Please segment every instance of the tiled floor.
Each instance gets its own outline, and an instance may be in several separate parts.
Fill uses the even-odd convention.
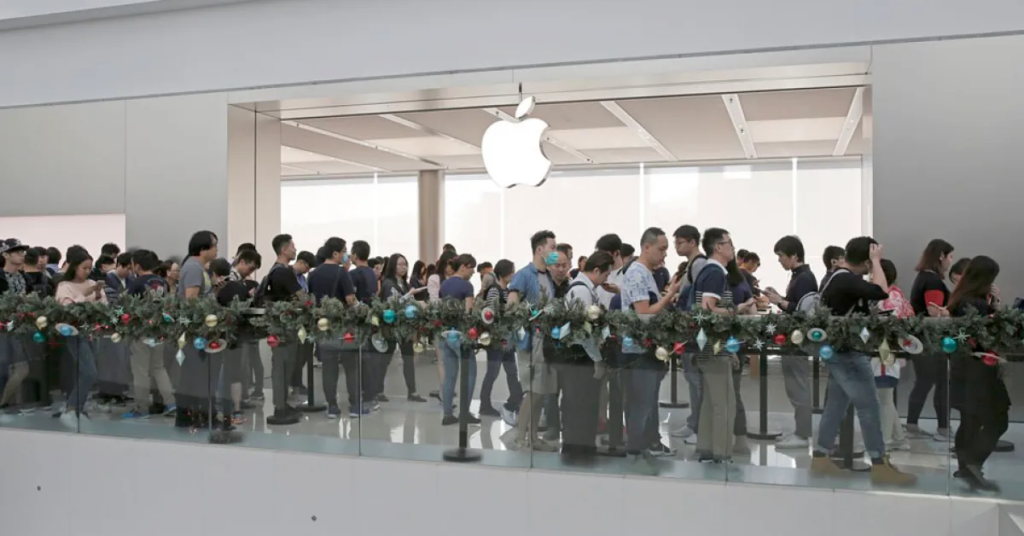
[[[444,451],[459,444],[458,426],[441,426],[440,404],[434,398],[424,403],[406,401],[400,359],[396,358],[387,376],[386,391],[392,401],[384,403],[379,411],[361,419],[328,420],[322,412],[307,413],[297,425],[275,427],[266,424],[265,418],[272,410],[269,402],[247,413],[248,422],[240,426],[241,446],[311,452],[433,461],[441,461]],[[772,442],[751,441],[751,454],[724,466],[698,463],[694,458],[694,448],[668,436],[668,430],[677,428],[685,419],[689,409],[661,409],[662,433],[679,452],[676,457],[651,460],[629,458],[599,457],[587,464],[567,463],[558,454],[521,452],[509,450],[510,428],[500,419],[484,418],[482,424],[468,428],[468,447],[482,450],[482,464],[509,467],[527,467],[555,471],[569,471],[847,489],[872,489],[867,474],[857,474],[845,479],[829,479],[812,476],[807,469],[811,458],[808,450],[776,450]],[[973,494],[963,484],[949,477],[951,460],[947,444],[929,440],[914,440],[911,451],[892,453],[893,463],[920,476],[913,492],[932,494]],[[83,433],[178,441],[205,442],[210,439],[206,432],[192,434],[172,426],[173,419],[161,417],[138,421],[122,421],[118,413],[97,415],[78,426]],[[1024,453],[996,453],[985,467],[988,475],[1003,485],[1004,498],[1024,499]],[[792,420],[777,366],[771,363],[768,379],[768,430],[792,431]],[[0,425],[59,431],[74,431],[75,427],[41,412],[20,416],[0,415]],[[750,430],[757,429],[759,416],[759,380],[744,375],[742,389]],[[417,363],[418,391],[424,395],[438,386],[437,368],[425,354]],[[1012,424],[1004,439],[1024,445],[1024,425]],[[508,395],[503,374],[495,382],[493,398],[496,405]],[[322,401],[319,369],[314,369],[315,397]],[[686,382],[678,375],[678,393],[680,400],[687,400]],[[478,394],[486,363],[480,363],[475,393]],[[669,399],[670,382],[667,378],[662,387],[663,399]],[[934,420],[922,420],[922,427],[934,427]],[[474,400],[470,405],[475,413],[480,401]]]

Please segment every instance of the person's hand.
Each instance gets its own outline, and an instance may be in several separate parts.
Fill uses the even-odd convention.
[[[935,317],[945,318],[950,316],[950,312],[944,307],[933,303],[927,303],[927,309],[930,316]]]
[[[990,294],[997,300],[999,299],[1000,295],[1000,291],[999,287],[994,284],[992,286],[991,284]]]
[[[870,245],[869,258],[874,262],[880,261],[882,258],[883,246],[877,243]]]
[[[770,303],[778,305],[782,301],[781,297],[775,289],[771,287],[767,287],[763,292],[766,297]]]
[[[606,283],[602,284],[602,288],[607,291],[613,294],[620,294],[620,288],[616,285],[612,283]]]
[[[681,281],[675,281],[667,288],[666,295],[674,298],[679,293],[681,286]]]

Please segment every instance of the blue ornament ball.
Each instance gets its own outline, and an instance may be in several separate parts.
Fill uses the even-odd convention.
[[[553,327],[551,330],[551,335],[552,339],[556,340],[560,339],[561,332],[559,327]]]
[[[59,332],[62,336],[67,337],[71,336],[73,333],[73,329],[71,326],[64,324],[66,325],[61,325],[59,329]]]
[[[33,335],[33,341],[36,343],[41,343],[45,342],[46,338],[44,334],[41,332],[36,331]]]
[[[404,311],[404,314],[407,319],[415,319],[418,314],[418,308],[414,305],[407,305]]]
[[[165,323],[169,323],[173,322],[173,318],[169,314],[165,313],[162,316],[162,318]]]
[[[942,339],[941,344],[942,350],[946,353],[952,353],[956,351],[958,347],[957,341],[953,338],[947,336]]]
[[[459,334],[457,331],[453,330],[448,332],[447,336],[447,340],[452,343],[456,343],[459,342],[460,338]]]
[[[825,344],[820,348],[819,353],[820,357],[824,360],[831,360],[834,356],[834,350],[831,345]]]
[[[203,350],[206,348],[207,342],[205,338],[201,337],[196,337],[193,342],[194,346],[197,350]]]
[[[395,322],[397,316],[394,310],[389,309],[382,312],[382,318],[385,323],[390,324]]]
[[[631,348],[635,346],[635,342],[633,338],[629,336],[624,336],[622,340],[622,344],[624,348]]]
[[[734,337],[729,337],[726,342],[725,348],[728,353],[734,354],[740,352],[740,344],[739,340]]]

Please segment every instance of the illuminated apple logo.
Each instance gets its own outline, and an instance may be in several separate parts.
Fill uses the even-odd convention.
[[[500,187],[509,188],[518,185],[539,186],[547,179],[553,164],[544,154],[541,144],[542,138],[549,126],[542,120],[534,118],[525,119],[532,111],[535,105],[534,97],[527,97],[517,107],[515,117],[518,121],[500,120],[489,127],[484,134],[481,147],[484,164],[489,175]]]

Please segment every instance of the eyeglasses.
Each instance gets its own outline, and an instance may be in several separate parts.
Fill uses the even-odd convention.
[[[727,241],[719,242],[720,245],[724,245],[729,247],[732,248],[733,246],[733,242],[731,240]]]

